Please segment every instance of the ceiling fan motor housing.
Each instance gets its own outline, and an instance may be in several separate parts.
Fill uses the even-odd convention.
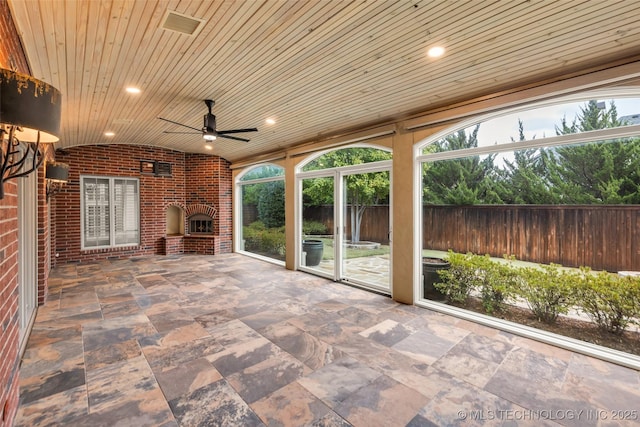
[[[209,114],[204,115],[204,122],[203,131],[208,131],[215,132],[216,128],[216,120],[215,115],[209,113]]]
[[[203,138],[207,141],[212,141],[216,139],[216,123],[214,114],[209,113],[204,116]]]

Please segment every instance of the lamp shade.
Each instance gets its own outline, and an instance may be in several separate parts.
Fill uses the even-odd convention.
[[[46,165],[46,169],[45,178],[52,181],[61,182],[67,182],[69,173],[69,165],[62,163],[51,163]]]
[[[0,69],[0,125],[17,126],[23,129],[16,132],[15,136],[21,141],[28,142],[36,142],[40,130],[40,143],[57,143],[60,128],[61,112],[61,95],[60,91],[48,84],[27,75],[4,69]]]

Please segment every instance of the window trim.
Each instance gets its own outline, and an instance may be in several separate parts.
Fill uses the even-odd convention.
[[[80,235],[81,251],[87,251],[109,249],[115,249],[129,247],[136,247],[140,246],[141,236],[140,206],[140,182],[139,178],[122,176],[84,175],[80,175],[80,209],[81,213],[80,224]],[[85,196],[84,187],[85,179],[89,179],[108,180],[108,201],[109,223],[109,245],[85,246],[85,239]],[[137,191],[135,215],[138,230],[137,242],[119,244],[115,243],[116,239],[115,190],[115,180],[120,180],[129,182],[134,181]]]

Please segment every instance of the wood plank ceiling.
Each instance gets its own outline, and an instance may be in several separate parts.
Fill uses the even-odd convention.
[[[454,0],[416,1],[268,0],[225,1],[197,0],[126,1],[118,0],[8,0],[34,76],[56,86],[63,94],[63,115],[60,148],[89,144],[122,143],[158,146],[188,152],[206,152],[202,136],[162,132],[188,130],[157,119],[158,115],[200,129],[206,109],[203,99],[214,99],[218,129],[258,127],[260,132],[240,135],[251,139],[250,143],[216,139],[213,152],[233,162],[347,131],[401,119],[432,108],[640,54],[640,1],[564,0],[560,1]],[[201,30],[192,36],[160,28],[167,10],[204,20]],[[427,58],[426,51],[436,44],[446,47],[446,54],[440,59]],[[141,88],[141,94],[129,95],[123,90],[130,85]],[[268,117],[276,118],[276,125],[265,125]],[[106,138],[105,130],[116,134]]]

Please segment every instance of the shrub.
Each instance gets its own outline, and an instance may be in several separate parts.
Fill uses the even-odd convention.
[[[447,258],[451,265],[449,269],[438,270],[437,272],[442,282],[434,283],[434,287],[443,294],[448,302],[459,303],[464,303],[467,299],[472,289],[478,287],[479,283],[479,279],[476,273],[477,268],[472,260],[473,254],[460,254],[449,250]]]
[[[560,269],[561,265],[552,264],[550,265],[543,265],[538,268],[527,267],[518,269],[518,274],[522,280],[518,280],[518,294],[524,297],[530,308],[536,316],[538,320],[550,323],[554,323],[560,313],[566,314],[572,305],[575,299],[575,283],[579,278],[576,273],[565,271]]]
[[[255,221],[250,224],[249,225],[244,227],[243,230],[245,233],[245,238],[247,232],[250,234],[265,230],[266,228],[265,224],[263,222],[259,221]]]
[[[447,258],[451,265],[449,269],[437,270],[441,281],[434,285],[450,303],[465,303],[472,292],[476,291],[481,298],[482,305],[486,313],[491,314],[504,309],[510,300],[519,297],[523,298],[537,319],[552,324],[560,314],[566,314],[573,305],[587,315],[599,328],[614,334],[622,334],[631,322],[640,325],[640,277],[623,277],[604,271],[596,273],[583,266],[579,271],[562,269],[560,265],[553,264],[536,267],[518,268],[506,263],[493,261],[488,255],[461,254],[449,251]]]
[[[321,222],[316,221],[304,220],[303,223],[303,233],[306,235],[322,235],[327,234],[327,229],[326,225]]]
[[[243,227],[243,237],[245,241],[245,250],[252,252],[279,257],[282,257],[285,253],[285,227],[270,228],[266,228],[264,224],[260,221],[256,221],[247,226]]]
[[[486,313],[491,314],[497,311],[501,311],[505,309],[509,300],[514,297],[517,278],[515,270],[508,265],[500,262],[491,261],[488,255],[484,256],[475,256],[473,261],[477,267],[477,273],[480,279],[480,293],[482,301],[482,305]]]
[[[489,314],[502,310],[506,307],[507,302],[514,294],[514,283],[516,279],[515,271],[508,265],[490,260],[489,255],[481,256],[470,253],[463,255],[450,251],[447,258],[452,266],[447,270],[439,270],[438,273],[443,282],[434,285],[446,298],[450,302],[464,303],[472,291],[479,292],[482,302],[483,309]]]
[[[596,274],[591,272],[589,268],[581,268],[581,279],[577,291],[579,307],[585,313],[602,329],[614,334],[621,334],[630,323],[636,321],[640,315],[640,279],[631,277],[622,277],[604,271]]]

